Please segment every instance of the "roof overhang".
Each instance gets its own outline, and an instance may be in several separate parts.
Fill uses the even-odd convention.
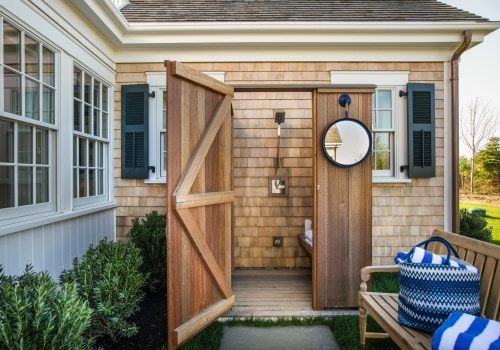
[[[236,60],[243,54],[256,51],[263,60],[262,53],[270,48],[275,48],[291,52],[307,51],[324,52],[331,56],[332,50],[338,50],[362,52],[377,50],[393,52],[399,51],[416,53],[433,50],[437,53],[436,57],[426,57],[429,61],[449,56],[463,40],[463,32],[470,29],[473,33],[470,48],[483,41],[485,36],[500,27],[500,22],[451,21],[447,22],[271,22],[196,22],[160,23],[129,23],[111,1],[95,0],[69,0],[115,47],[119,56],[126,55],[131,57],[145,49],[152,52],[161,51],[192,52],[202,50],[217,53],[230,49],[241,54],[227,59]],[[315,55],[313,60],[322,59],[321,55]]]

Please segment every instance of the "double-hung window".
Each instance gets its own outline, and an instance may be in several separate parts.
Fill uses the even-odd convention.
[[[109,149],[110,138],[108,125],[109,121],[109,88],[94,76],[80,67],[75,66],[73,70],[73,197],[76,206],[94,202],[106,200],[108,188],[107,157]]]
[[[166,148],[166,139],[167,135],[166,124],[167,103],[166,92],[166,72],[146,72],[147,80],[149,87],[149,92],[154,98],[149,98],[149,157],[150,165],[155,168],[150,168],[149,177],[145,181],[148,183],[165,183],[166,179],[166,161],[167,157]]]
[[[372,157],[373,175],[391,177],[394,175],[394,166],[395,162],[394,158],[395,150],[395,124],[394,120],[395,110],[394,99],[395,93],[395,89],[387,88],[378,88],[372,95]]]
[[[401,171],[401,166],[408,164],[407,145],[407,99],[399,97],[399,90],[406,91],[408,80],[409,72],[405,71],[331,71],[331,84],[372,84],[377,87],[372,95],[372,176],[374,182],[387,182],[408,181],[407,171]]]
[[[55,101],[57,92],[56,81],[56,54],[52,49],[34,37],[5,20],[0,20],[2,33],[2,54],[0,60],[2,93],[0,99],[0,136],[2,143],[0,150],[0,219],[13,218],[55,210],[55,170],[56,164],[55,145],[58,128],[55,116]]]

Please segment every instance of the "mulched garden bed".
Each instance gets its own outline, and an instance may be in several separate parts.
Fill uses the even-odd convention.
[[[101,347],[107,350],[128,350],[132,349],[151,350],[158,350],[167,344],[167,335],[166,290],[164,289],[155,292],[145,291],[145,296],[143,300],[140,304],[140,310],[130,319],[140,328],[138,333],[134,336],[129,338],[122,338],[115,342],[108,337],[99,338],[96,344],[96,348]]]

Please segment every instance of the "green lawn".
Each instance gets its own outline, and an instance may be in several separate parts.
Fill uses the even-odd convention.
[[[487,222],[487,226],[492,227],[492,235],[493,243],[500,245],[500,206],[490,205],[479,203],[460,201],[460,208],[465,208],[467,209],[475,207],[482,208],[486,210],[486,216],[485,218]]]

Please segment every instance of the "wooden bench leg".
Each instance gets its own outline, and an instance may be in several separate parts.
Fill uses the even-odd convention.
[[[359,312],[359,323],[360,339],[360,343],[361,345],[365,345],[366,334],[367,318],[367,314],[366,310],[362,307],[360,305]]]

